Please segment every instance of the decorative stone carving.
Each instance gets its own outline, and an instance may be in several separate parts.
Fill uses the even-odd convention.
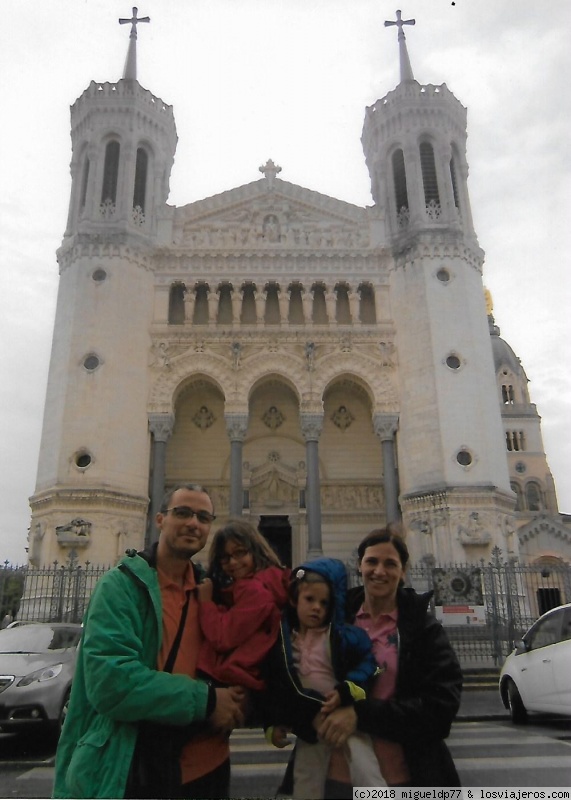
[[[167,413],[151,413],[148,415],[149,419],[149,428],[154,438],[155,442],[167,442],[172,432],[174,425],[174,415]]]
[[[39,520],[30,531],[28,538],[29,544],[29,561],[32,566],[40,566],[41,556],[41,549],[42,541],[45,535],[46,529]]]
[[[480,568],[467,566],[462,569],[452,568],[433,568],[434,603],[439,606],[448,606],[483,605],[482,577]]]
[[[458,540],[465,546],[472,546],[487,545],[492,539],[492,534],[486,529],[486,525],[479,512],[473,511],[468,516],[467,522],[458,524],[457,529]]]
[[[379,349],[381,356],[381,366],[389,367],[393,367],[395,363],[396,348],[393,342],[381,341],[379,344]]]
[[[193,423],[201,430],[205,430],[212,426],[216,419],[212,411],[203,405],[199,409],[192,418]]]
[[[352,423],[355,419],[354,415],[349,411],[345,405],[341,405],[330,417],[333,422],[340,430],[345,431]]]
[[[281,411],[275,406],[271,406],[262,416],[262,420],[265,425],[271,430],[275,430],[282,425],[285,420],[285,417]]]
[[[375,433],[380,439],[382,441],[392,440],[398,428],[398,415],[384,414],[375,413],[373,419],[373,426]]]
[[[381,486],[361,485],[323,485],[322,483],[320,492],[321,496],[321,505],[324,510],[336,510],[341,511],[362,509],[360,510],[378,510],[384,508],[384,495]]]
[[[63,547],[87,547],[90,542],[92,523],[81,518],[75,518],[65,525],[56,526],[56,538],[59,545]]]
[[[170,368],[169,346],[168,342],[164,340],[161,340],[153,344],[152,349],[151,364],[149,365],[160,368]]]
[[[226,428],[228,436],[231,442],[236,441],[242,442],[244,440],[248,426],[248,413],[226,413],[225,416]]]
[[[323,427],[323,414],[316,414],[302,413],[300,419],[302,434],[306,443],[312,441],[318,441]]]

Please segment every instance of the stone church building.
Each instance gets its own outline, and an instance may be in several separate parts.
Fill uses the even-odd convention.
[[[186,480],[203,484],[212,494],[218,519],[241,514],[256,523],[288,564],[322,553],[348,560],[363,534],[392,520],[403,519],[414,563],[480,563],[497,545],[505,556],[529,563],[545,558],[568,562],[571,556],[571,530],[558,512],[555,490],[542,443],[539,414],[530,400],[525,372],[496,325],[482,279],[484,256],[473,227],[468,187],[466,109],[445,85],[420,84],[413,76],[400,15],[397,11],[401,77],[397,86],[366,108],[362,140],[374,204],[363,208],[280,179],[281,167],[269,159],[247,184],[178,208],[168,204],[169,180],[177,143],[174,109],[138,83],[136,75],[136,19],[134,15],[123,77],[116,82],[92,82],[71,107],[72,185],[67,227],[58,254],[60,281],[36,489],[31,499],[30,563],[63,562],[73,547],[80,560],[111,564],[129,547],[140,548],[157,535],[152,522],[165,488]]]

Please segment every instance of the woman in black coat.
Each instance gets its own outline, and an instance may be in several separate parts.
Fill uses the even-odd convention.
[[[373,530],[358,546],[359,569],[364,585],[351,590],[348,599],[347,620],[366,629],[372,639],[374,653],[385,674],[376,680],[385,682],[376,686],[366,699],[324,717],[319,728],[319,735],[332,746],[341,746],[355,728],[372,735],[383,770],[383,753],[392,776],[384,775],[390,785],[460,787],[460,780],[445,741],[459,708],[462,685],[462,673],[455,653],[442,626],[428,610],[431,593],[418,594],[402,585],[409,556],[404,539],[390,528]]]

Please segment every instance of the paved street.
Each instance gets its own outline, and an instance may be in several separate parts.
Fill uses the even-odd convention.
[[[545,786],[571,787],[571,720],[541,717],[534,718],[527,726],[513,726],[503,710],[495,692],[469,692],[458,720],[454,725],[449,743],[464,786],[495,787],[518,786],[532,787]],[[270,748],[259,731],[236,731],[232,738],[232,798],[273,798],[290,752]],[[51,795],[53,754],[42,752],[41,745],[28,746],[22,754],[12,737],[0,736],[0,798],[47,798]]]

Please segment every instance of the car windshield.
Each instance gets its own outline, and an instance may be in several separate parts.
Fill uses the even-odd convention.
[[[0,631],[0,653],[35,653],[65,649],[77,646],[81,635],[81,627],[58,627],[47,624],[40,625],[25,625]]]

